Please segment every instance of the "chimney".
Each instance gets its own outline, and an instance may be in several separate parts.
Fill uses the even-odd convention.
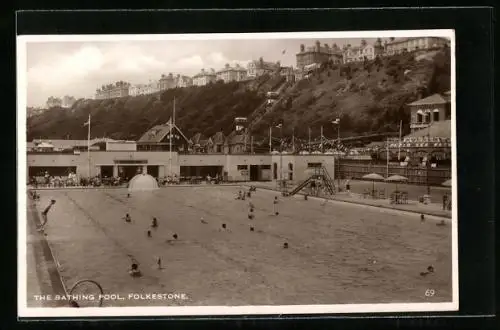
[[[318,39],[316,42],[316,51],[319,52],[320,52],[320,42]]]

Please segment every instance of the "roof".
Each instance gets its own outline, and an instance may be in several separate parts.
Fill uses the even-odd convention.
[[[371,142],[367,145],[364,147],[368,148],[372,148],[381,147],[385,146],[385,142],[383,141],[375,141]]]
[[[261,61],[259,60],[254,60],[250,62],[253,63],[254,63],[257,69],[268,69],[273,70],[277,68],[278,66],[278,64],[276,63],[263,61],[261,66]]]
[[[212,140],[214,144],[224,144],[225,140],[225,137],[223,132],[221,131],[219,131],[212,136],[211,140]]]
[[[75,147],[87,147],[88,140],[71,140],[53,139],[55,140],[47,139],[35,139],[32,141],[34,145],[36,145],[40,143],[46,143],[50,144],[55,147],[53,148],[60,149],[71,149]],[[94,140],[91,140],[91,144],[92,142]]]
[[[230,71],[246,71],[244,72],[248,71],[244,68],[240,66],[241,67],[233,67],[229,66],[231,67],[225,67],[218,71],[216,72],[219,73]]]
[[[190,139],[193,144],[201,144],[203,140],[207,140],[207,139],[204,135],[200,133],[197,133]]]
[[[234,131],[230,133],[230,134],[227,138],[227,140],[228,144],[232,145],[237,144],[245,144],[246,134],[239,134]]]
[[[212,141],[209,137],[208,139],[203,139],[199,141],[199,145],[202,146],[213,145]]]
[[[432,37],[430,36],[423,36],[419,37],[414,37],[398,38],[393,41],[389,41],[387,44],[387,45],[396,44],[412,40],[418,39]],[[448,38],[440,37],[435,37],[433,38],[437,38],[445,40]]]
[[[430,96],[416,101],[409,104],[407,105],[412,106],[424,105],[441,104],[445,104],[449,102],[449,98],[445,96],[445,97],[439,94],[434,94]]]
[[[446,101],[447,99],[447,102],[451,102],[451,91],[448,91],[443,93],[443,97]]]
[[[410,134],[404,137],[423,137],[427,136],[434,137],[451,138],[451,120],[442,121],[434,122],[427,128],[419,130]]]
[[[203,77],[210,76],[216,76],[216,75],[215,71],[211,72],[212,71],[203,71],[205,72],[200,72],[193,76],[193,78]]]
[[[317,68],[320,68],[320,64],[318,63],[314,63],[304,66],[304,71],[311,70],[313,70]]]
[[[146,132],[141,137],[137,142],[142,143],[160,143],[170,131],[172,126],[169,121],[165,124],[157,125],[153,127]],[[177,128],[177,130],[186,140],[187,141],[188,140]]]

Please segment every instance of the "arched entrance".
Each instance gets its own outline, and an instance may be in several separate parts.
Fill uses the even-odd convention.
[[[294,164],[290,163],[288,165],[288,170],[289,174],[288,175],[288,179],[291,181],[293,181],[293,165]]]
[[[273,179],[276,180],[277,180],[277,163],[273,163]]]

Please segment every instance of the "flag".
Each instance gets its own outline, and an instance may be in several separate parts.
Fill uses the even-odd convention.
[[[286,50],[285,48],[282,52],[282,54],[285,54]]]
[[[91,118],[89,113],[89,118],[87,122],[84,123],[84,126],[90,125],[90,118]]]
[[[340,122],[340,118],[336,118],[335,121],[331,122],[334,124],[339,124]]]
[[[276,128],[282,128],[282,123],[281,123],[277,125]]]

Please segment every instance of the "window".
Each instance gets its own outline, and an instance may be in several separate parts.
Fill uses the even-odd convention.
[[[435,109],[433,112],[433,121],[439,121],[440,119],[440,113],[438,109]]]
[[[314,168],[321,167],[322,165],[322,163],[308,163],[307,167],[310,168]]]
[[[277,178],[277,163],[273,163],[273,179],[276,180]]]
[[[246,165],[237,165],[237,170],[247,170],[248,168],[248,166]]]
[[[417,113],[417,123],[422,123],[423,119],[423,117],[422,113]]]
[[[423,122],[425,123],[429,123],[430,121],[430,114],[429,110],[426,110],[424,114],[423,115]]]
[[[271,165],[261,165],[260,167],[261,169],[270,170],[271,169]]]

